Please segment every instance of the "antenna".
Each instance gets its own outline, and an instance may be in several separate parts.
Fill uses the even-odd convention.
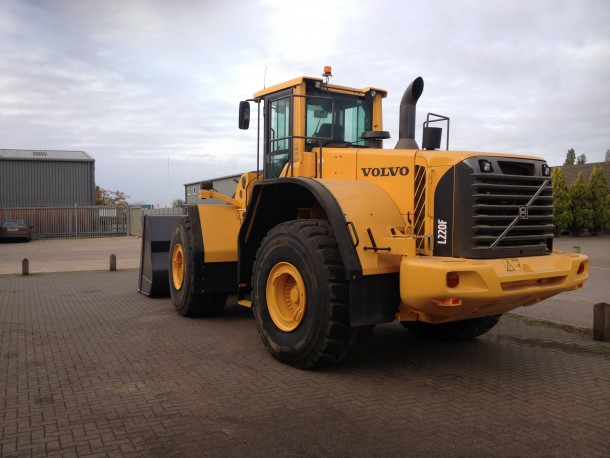
[[[170,197],[170,159],[168,156],[167,163],[167,167],[168,185],[167,183],[168,191],[168,208],[171,204]]]
[[[266,89],[266,78],[267,70],[267,66],[265,66],[264,79],[263,84],[263,88]]]

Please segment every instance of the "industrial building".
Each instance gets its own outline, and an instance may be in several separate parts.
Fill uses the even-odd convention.
[[[95,178],[94,159],[84,151],[21,150],[11,149],[0,149],[0,207],[19,206],[80,206],[95,205]]]
[[[203,203],[210,204],[224,204],[224,202],[218,199],[203,199],[199,198],[200,183],[212,181],[213,185],[213,189],[221,193],[229,196],[233,196],[237,187],[237,184],[241,175],[237,175],[233,175],[216,178],[212,180],[204,180],[185,184],[185,200],[186,204],[199,204]]]
[[[589,179],[594,167],[599,167],[603,170],[608,181],[608,188],[610,193],[610,162],[599,162],[597,163],[591,163],[575,165],[567,165],[559,166],[562,170],[565,179],[568,185],[570,186],[575,182],[578,177],[578,174],[582,172],[584,180],[588,183]]]

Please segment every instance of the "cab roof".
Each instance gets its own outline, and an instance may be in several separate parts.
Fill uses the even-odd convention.
[[[277,84],[256,92],[253,97],[256,98],[260,98],[272,93],[274,93],[286,89],[297,86],[306,81],[311,81],[323,83],[321,78],[303,76],[281,83]],[[323,86],[327,88],[332,92],[351,93],[361,96],[372,90],[377,91],[384,98],[388,95],[386,90],[370,87],[359,89],[343,86],[331,84],[328,84]]]

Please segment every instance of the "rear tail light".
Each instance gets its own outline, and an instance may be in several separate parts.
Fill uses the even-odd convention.
[[[584,272],[585,268],[585,264],[583,261],[579,266],[577,272],[577,274],[582,274]]]
[[[448,272],[446,275],[446,283],[447,287],[452,288],[459,286],[459,274],[456,272]]]

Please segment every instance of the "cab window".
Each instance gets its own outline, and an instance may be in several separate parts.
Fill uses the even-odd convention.
[[[337,146],[348,146],[353,144],[361,146],[368,146],[368,142],[360,138],[363,132],[371,130],[371,120],[372,104],[370,98],[337,94],[327,93],[319,96],[307,96],[307,103],[306,134],[308,138],[308,144],[315,146],[320,143],[325,144],[333,143]]]
[[[289,160],[290,147],[291,141],[291,97],[287,97],[271,101],[268,106],[269,126],[268,131],[267,159],[265,176],[268,178],[275,178],[279,177],[284,167]]]

